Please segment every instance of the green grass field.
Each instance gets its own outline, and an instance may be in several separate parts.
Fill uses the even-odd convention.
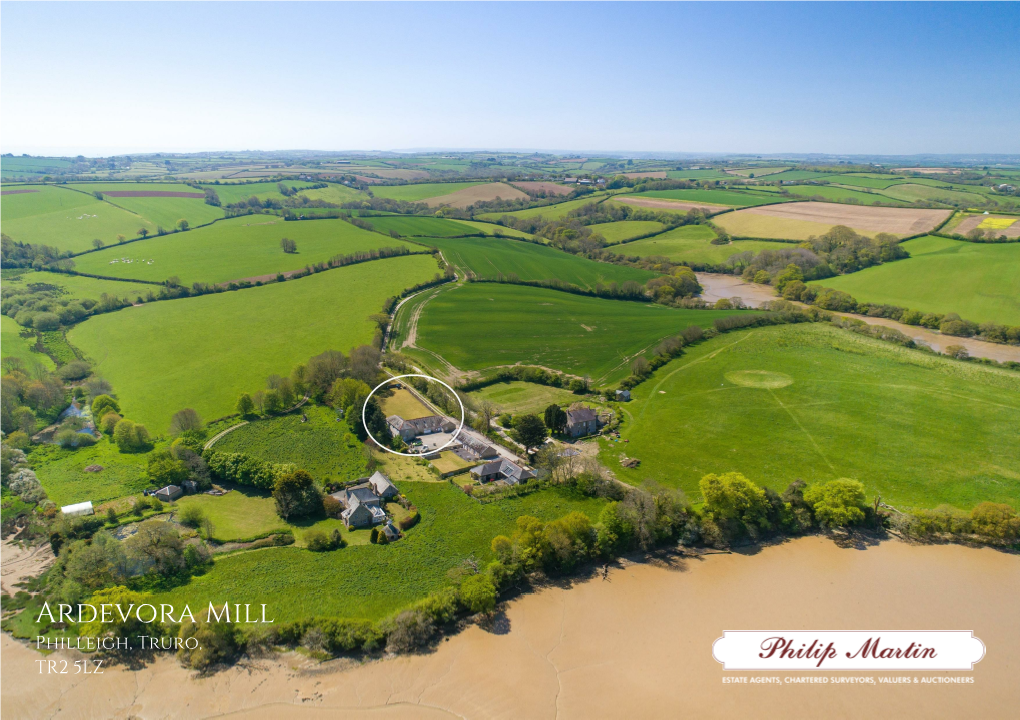
[[[416,202],[453,193],[480,184],[479,182],[454,182],[450,183],[424,183],[390,186],[378,186],[372,188],[372,194],[376,197],[408,202]]]
[[[449,483],[397,482],[401,490],[420,511],[422,520],[399,541],[388,545],[353,545],[338,551],[316,553],[293,547],[257,550],[218,558],[210,571],[171,591],[157,594],[152,601],[206,607],[210,601],[220,602],[224,596],[240,604],[249,603],[256,607],[264,602],[274,621],[284,622],[312,616],[379,619],[450,583],[446,573],[471,557],[482,565],[492,559],[491,540],[495,535],[511,533],[517,517],[526,514],[549,520],[576,510],[596,518],[604,502],[552,487],[525,497],[480,504]]]
[[[322,200],[329,203],[342,204],[350,202],[359,202],[368,199],[369,196],[364,192],[355,188],[348,187],[341,184],[331,183],[325,188],[316,188],[303,190],[297,194],[306,197],[312,200]]]
[[[171,414],[184,407],[194,407],[207,421],[233,412],[239,392],[259,390],[269,374],[288,374],[295,365],[329,348],[344,351],[371,341],[376,326],[366,318],[381,310],[384,300],[434,276],[437,265],[430,255],[387,259],[331,270],[300,279],[237,291],[147,304],[88,319],[68,333],[68,340],[92,358],[99,373],[112,383],[127,417],[146,424],[152,434],[166,432]]]
[[[56,286],[64,290],[64,296],[71,298],[86,298],[97,300],[105,293],[119,298],[133,300],[140,296],[144,297],[150,291],[157,291],[158,287],[137,282],[110,280],[42,271],[28,271],[11,280],[4,279],[4,285],[11,287],[21,287],[31,284],[40,284]]]
[[[222,208],[206,204],[202,196],[202,191],[182,183],[133,183],[129,182],[111,183],[72,183],[67,186],[89,193],[100,191],[107,202],[125,209],[169,230],[175,227],[180,219],[186,219],[192,227],[205,224],[224,216]],[[200,195],[198,198],[161,197],[117,197],[106,195],[107,191],[159,191],[180,192]]]
[[[37,365],[41,365],[51,371],[55,366],[53,362],[48,356],[33,349],[36,343],[36,336],[33,331],[27,338],[21,337],[22,328],[11,318],[5,315],[0,315],[0,359],[6,359],[10,357],[20,358],[27,369]]]
[[[212,447],[219,452],[241,452],[263,460],[280,463],[292,463],[307,471],[321,483],[332,481],[343,482],[356,479],[364,475],[365,462],[359,441],[350,431],[346,421],[337,422],[335,412],[327,407],[306,404],[300,410],[285,416],[256,420],[225,435]],[[302,423],[302,413],[309,419]]]
[[[105,437],[94,446],[72,450],[65,450],[56,445],[35,445],[28,459],[51,500],[59,506],[90,500],[94,504],[138,493],[151,485],[145,475],[148,457],[144,454],[121,453],[116,445]],[[94,465],[102,466],[102,470],[98,472],[85,472],[85,468]]]
[[[907,181],[902,176],[871,174],[829,174],[820,176],[819,175],[818,179],[837,184],[844,185],[861,187],[880,190]]]
[[[155,234],[157,224],[84,193],[56,186],[34,186],[39,192],[0,196],[0,213],[3,217],[3,232],[15,241],[53,246],[65,251],[80,252],[91,249],[93,239],[98,239],[107,244],[115,244],[118,234],[132,239],[142,227]]]
[[[663,338],[677,334],[688,325],[710,326],[715,319],[738,311],[682,310],[635,302],[587,297],[551,290],[521,286],[479,283],[467,285],[439,295],[427,305],[419,322],[417,344],[440,355],[457,367],[467,370],[480,370],[494,366],[518,363],[541,365],[579,375],[589,375],[598,382],[613,382],[627,375],[633,357],[652,349]]]
[[[667,177],[670,179],[711,180],[716,179],[726,179],[732,176],[720,170],[712,169],[699,169],[697,170],[672,170],[667,172]]]
[[[632,280],[643,284],[656,275],[652,272],[592,260],[569,254],[549,246],[528,242],[498,238],[434,238],[427,241],[441,250],[445,259],[452,264],[470,271],[480,278],[495,278],[498,273],[505,275],[515,272],[521,280],[557,279],[586,288],[594,289],[598,282],[608,283]]]
[[[217,193],[222,206],[234,203],[245,201],[254,196],[261,200],[272,199],[283,201],[284,197],[279,191],[279,182],[231,183],[225,182],[218,185],[203,184],[203,188],[213,189]],[[281,183],[290,188],[299,189],[307,188],[317,183],[305,181],[285,180]]]
[[[526,413],[540,413],[551,404],[566,406],[574,402],[583,400],[583,397],[564,389],[517,381],[497,383],[469,393],[470,397],[480,400],[488,400],[498,407],[500,412],[507,412],[514,415]]]
[[[873,267],[854,273],[828,279],[817,284],[842,290],[863,301],[891,304],[929,312],[955,312],[969,320],[1020,326],[1020,244],[980,244],[932,236],[905,241],[902,246],[912,255],[908,259]]]
[[[760,241],[739,241],[726,245],[713,245],[710,241],[717,236],[710,227],[702,225],[689,225],[679,227],[656,236],[623,244],[613,248],[614,252],[627,256],[664,256],[674,261],[685,261],[693,263],[720,264],[732,255],[741,252],[781,248],[789,244]]]
[[[733,207],[748,207],[783,201],[783,199],[770,194],[754,193],[754,191],[683,189],[673,190],[651,191],[639,194],[633,197],[661,198],[682,201],[708,203]]]
[[[389,397],[380,398],[380,405],[385,416],[397,415],[406,420],[414,419],[434,415],[434,411],[427,407],[414,395],[408,389],[394,389]]]
[[[798,186],[788,186],[784,188],[792,194],[797,195],[798,199],[818,196],[827,200],[839,202],[854,201],[869,205],[875,202],[883,202],[888,203],[892,199],[876,192],[871,193],[845,188],[841,188],[833,186],[811,185],[800,185]]]
[[[891,186],[882,190],[882,194],[898,200],[909,202],[920,200],[939,202],[973,204],[981,204],[985,202],[985,196],[970,192],[963,192],[920,184],[904,183]]]
[[[483,220],[497,221],[505,215],[525,219],[540,216],[547,220],[559,219],[565,216],[571,211],[591,203],[596,203],[608,196],[604,194],[593,194],[575,200],[506,213],[488,213],[480,214],[474,217]]]
[[[487,235],[499,235],[503,236],[527,239],[531,239],[533,236],[522,231],[488,222],[458,220],[455,222],[470,227],[471,231]]]
[[[665,225],[655,221],[619,221],[591,226],[593,233],[601,234],[610,245],[664,230]]]
[[[800,181],[818,178],[827,176],[829,174],[812,171],[800,170],[793,169],[767,176],[768,182],[779,181]]]
[[[204,228],[147,239],[143,241],[109,248],[77,257],[75,269],[81,272],[134,279],[160,281],[176,275],[185,286],[195,282],[218,283],[296,270],[308,265],[327,261],[334,255],[387,247],[406,246],[414,253],[423,249],[361,228],[342,220],[330,219],[288,222],[277,216],[265,215],[249,215],[224,220]],[[292,254],[284,253],[279,242],[285,237],[295,240],[298,252]]]
[[[416,237],[445,237],[460,236],[472,234],[476,231],[463,223],[442,218],[394,215],[362,217],[365,221],[370,223],[377,232],[387,233],[394,231],[401,236]]]
[[[965,510],[982,501],[1020,503],[1020,456],[1014,451],[1020,422],[1020,374],[932,356],[819,324],[771,327],[725,334],[689,350],[635,389],[622,432],[627,444],[602,441],[601,459],[623,480],[637,485],[649,478],[683,490],[699,501],[698,481],[704,474],[738,471],[758,483],[780,491],[797,477],[811,483],[846,476],[864,482],[870,500],[876,493],[894,507],[933,507],[946,502]],[[618,455],[622,452],[642,462],[638,469],[621,468]]]

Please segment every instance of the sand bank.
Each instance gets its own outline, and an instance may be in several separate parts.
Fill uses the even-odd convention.
[[[747,554],[718,554],[668,563],[631,564],[611,571],[608,580],[594,579],[569,588],[549,587],[510,603],[496,633],[473,626],[426,655],[380,660],[353,667],[346,660],[316,667],[293,653],[278,661],[241,665],[199,680],[165,657],[136,672],[115,667],[96,677],[39,675],[36,661],[39,654],[3,636],[2,710],[4,718],[426,718],[617,718],[622,717],[757,718],[1014,718],[1020,697],[1015,668],[1020,667],[1020,624],[1016,620],[1016,598],[1020,596],[1020,557],[990,550],[950,546],[917,546],[891,541],[863,550],[839,548],[824,538],[811,537]],[[973,685],[723,685],[727,673],[712,657],[712,642],[728,629],[968,629],[986,642],[987,655],[973,670]]]

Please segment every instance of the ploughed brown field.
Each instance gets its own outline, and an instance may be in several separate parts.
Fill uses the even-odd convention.
[[[444,205],[456,208],[465,208],[477,202],[491,201],[499,198],[506,200],[526,199],[530,196],[506,183],[483,183],[445,195],[431,198],[421,201],[433,208]]]
[[[511,183],[513,186],[520,189],[529,194],[533,193],[544,192],[547,194],[566,195],[573,191],[572,189],[566,186],[550,182],[524,181]]]
[[[4,190],[0,191],[0,195],[9,195],[30,193],[39,192],[39,189],[15,189],[11,190]]]
[[[658,210],[670,210],[684,212],[694,209],[702,210],[709,214],[731,209],[730,206],[709,204],[696,202],[680,201],[658,198],[615,197],[612,201],[640,207],[645,207]]]
[[[976,228],[983,222],[988,219],[1016,220],[1012,225],[1005,228],[980,228],[983,230],[991,229],[995,236],[999,236],[1003,235],[1009,238],[1016,238],[1020,237],[1020,218],[1012,218],[1008,216],[988,215],[977,215],[970,216],[961,221],[952,231],[964,235]]]
[[[920,168],[914,167],[916,168],[899,168],[893,169],[893,172],[913,172],[927,174],[960,174],[960,169],[944,168],[934,168],[930,167]]]
[[[631,172],[623,173],[623,177],[634,178],[642,178],[663,179],[667,178],[667,171],[652,171],[642,172]]]
[[[109,197],[122,197],[129,198],[152,197],[198,198],[204,198],[206,194],[200,193],[169,191],[127,190],[115,190],[113,191],[104,191],[102,194]]]
[[[755,215],[836,225],[844,225],[860,230],[891,233],[903,236],[920,234],[931,231],[949,216],[952,211],[948,210],[873,207],[820,202],[795,202],[744,209],[734,214]]]

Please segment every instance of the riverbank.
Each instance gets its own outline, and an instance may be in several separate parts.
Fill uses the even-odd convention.
[[[1015,622],[1015,600],[1020,594],[1020,555],[954,545],[923,546],[888,540],[863,550],[840,548],[826,538],[813,536],[759,549],[620,566],[607,577],[547,587],[510,602],[489,630],[474,626],[442,642],[433,652],[356,664],[344,659],[319,665],[294,652],[271,660],[244,663],[200,679],[165,656],[136,671],[114,666],[100,676],[40,675],[37,652],[3,636],[2,710],[5,718],[213,718],[600,718],[637,716],[755,718],[881,717],[898,718],[1013,718],[1020,696],[1015,674],[1020,662],[1020,623]],[[723,685],[723,677],[749,673],[728,673],[712,658],[712,643],[726,629],[782,629],[970,629],[987,645],[987,654],[971,673],[973,685]]]

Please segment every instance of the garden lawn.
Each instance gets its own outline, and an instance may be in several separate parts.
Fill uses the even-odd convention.
[[[910,252],[910,258],[873,267],[854,273],[827,279],[816,284],[841,290],[862,301],[895,305],[930,312],[944,313],[955,312],[968,320],[1020,326],[1020,243],[988,244],[974,243],[933,236],[927,236],[903,242],[902,247]]]
[[[602,441],[601,460],[623,480],[636,485],[648,479],[685,490],[693,501],[701,501],[697,482],[705,474],[738,471],[757,483],[780,491],[797,478],[811,483],[849,476],[864,483],[869,503],[875,496],[898,508],[935,507],[944,502],[966,510],[985,500],[1020,506],[1020,456],[1014,451],[1020,424],[1020,373],[956,361],[885,343],[822,324],[763,327],[728,333],[689,349],[634,390],[621,433],[627,444]],[[621,452],[642,462],[638,469],[623,468],[618,460]]]
[[[58,506],[72,504],[89,500],[95,505],[106,501],[138,493],[151,486],[146,476],[147,454],[121,453],[116,445],[105,436],[94,446],[72,450],[65,450],[56,445],[42,445],[34,446],[29,456],[30,463],[51,500]],[[93,465],[101,466],[103,470],[96,472],[85,472],[85,468]]]
[[[107,245],[116,243],[118,234],[132,239],[142,227],[155,234],[157,224],[100,200],[89,194],[57,186],[33,186],[38,192],[1,196],[0,201],[0,213],[3,217],[3,232],[15,241],[53,246],[63,251],[80,252],[92,249],[92,239],[98,239]]]
[[[55,366],[50,357],[43,353],[34,351],[37,340],[35,331],[29,331],[26,338],[20,337],[23,330],[12,318],[5,315],[0,315],[0,358],[5,359],[12,357],[21,358],[26,368],[31,368],[36,365],[42,365],[48,370],[53,370]]]
[[[145,297],[148,292],[158,291],[160,289],[153,285],[127,281],[109,280],[76,275],[43,271],[28,271],[13,279],[4,281],[5,286],[19,287],[31,284],[45,284],[62,288],[65,296],[72,298],[85,298],[98,301],[103,294],[133,301],[140,297]]]
[[[712,265],[721,264],[731,255],[746,251],[758,252],[764,249],[777,249],[790,246],[784,243],[761,241],[736,241],[727,245],[712,245],[711,240],[717,237],[710,227],[702,225],[689,225],[679,227],[656,236],[619,245],[612,250],[620,255],[641,257],[656,256],[664,256],[673,261],[684,261],[696,264],[705,264]]]
[[[353,545],[337,551],[317,553],[294,547],[262,549],[218,558],[212,569],[183,586],[156,595],[152,602],[207,607],[209,602],[223,603],[223,597],[240,604],[267,605],[267,616],[281,623],[314,616],[380,619],[450,583],[446,573],[471,557],[482,566],[492,559],[491,539],[499,534],[511,534],[518,516],[528,514],[548,521],[576,510],[596,519],[604,502],[552,487],[527,496],[480,504],[449,483],[397,482],[399,488],[421,512],[421,521],[397,542],[386,545]]]
[[[161,301],[89,318],[69,332],[68,339],[92,358],[99,373],[112,383],[127,417],[146,424],[152,433],[166,432],[171,414],[184,407],[194,407],[206,420],[232,413],[239,393],[259,390],[269,374],[289,374],[295,365],[330,348],[345,351],[371,341],[376,327],[367,317],[380,311],[384,301],[411,286],[429,280],[436,274],[436,263],[429,255],[390,258],[326,271],[303,278],[254,288],[177,300]]]
[[[149,281],[162,281],[175,275],[186,287],[195,282],[216,283],[269,276],[328,261],[332,256],[389,247],[406,247],[413,252],[423,252],[423,248],[359,228],[340,219],[329,219],[289,222],[273,215],[248,215],[221,221],[204,228],[152,238],[120,247],[113,247],[76,258],[76,271]],[[297,253],[285,253],[280,245],[282,237],[295,240]]]
[[[350,430],[347,421],[337,421],[335,412],[327,407],[307,404],[289,415],[256,420],[225,435],[212,448],[218,452],[241,452],[265,461],[280,463],[291,463],[306,471],[322,484],[331,481],[343,483],[364,476],[365,462],[361,444]],[[302,423],[302,414],[309,419]]]
[[[376,197],[408,202],[417,202],[435,197],[444,196],[482,183],[479,182],[452,182],[450,183],[424,183],[390,186],[378,186],[372,187],[372,194]]]
[[[524,281],[556,279],[593,290],[597,284],[621,283],[630,280],[643,284],[656,275],[652,272],[588,259],[570,254],[549,246],[518,240],[476,237],[472,238],[434,238],[427,240],[428,244],[439,248],[447,262],[473,273],[480,278],[492,278],[514,274]]]
[[[496,383],[469,393],[471,397],[477,400],[487,400],[494,404],[501,413],[506,412],[514,415],[532,413],[540,414],[551,404],[566,406],[574,402],[585,400],[584,396],[577,395],[565,389],[518,381]]]
[[[766,193],[757,194],[752,191],[721,190],[685,189],[652,191],[635,195],[634,197],[660,198],[680,201],[708,203],[740,208],[785,201],[787,199]]]
[[[659,232],[665,228],[664,224],[654,221],[619,221],[591,226],[593,233],[601,234],[609,244],[613,244]]]
[[[418,325],[417,345],[440,355],[455,366],[467,370],[481,370],[489,367],[519,363],[545,366],[577,375],[590,375],[599,384],[621,379],[628,374],[633,358],[651,350],[663,339],[677,334],[690,325],[710,326],[715,318],[744,311],[686,310],[639,302],[604,299],[539,288],[476,282],[438,295],[426,305]]]
[[[381,407],[385,416],[397,415],[405,420],[410,420],[435,415],[434,411],[428,408],[407,389],[401,388],[392,391],[392,396],[380,399]]]

